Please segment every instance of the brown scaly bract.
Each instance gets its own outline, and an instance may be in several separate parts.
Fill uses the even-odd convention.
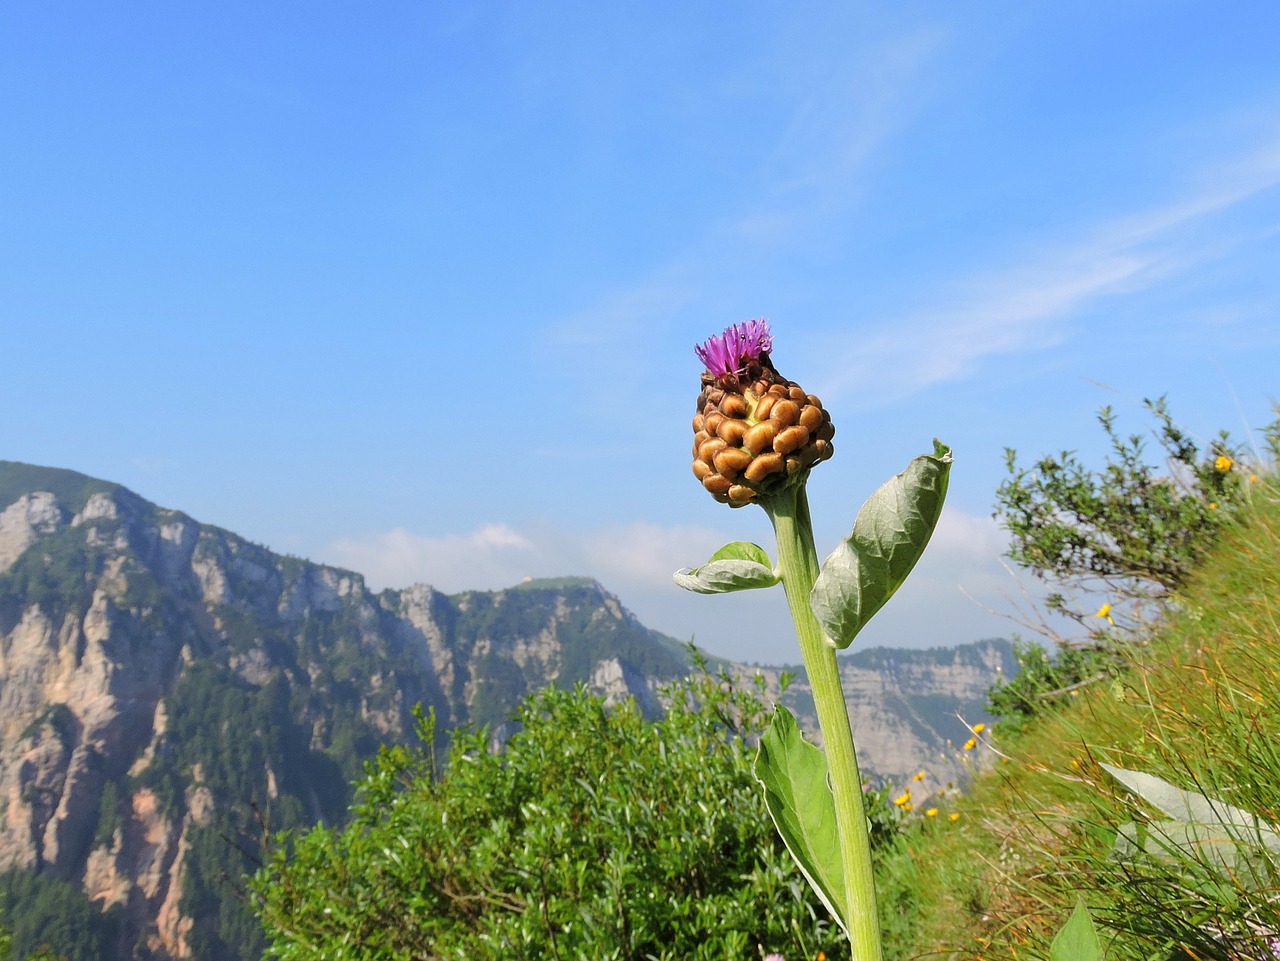
[[[709,369],[704,371],[694,419],[693,472],[716,500],[737,508],[802,482],[812,466],[830,457],[835,429],[819,398],[778,374],[767,353],[772,344],[765,321],[749,321],[705,342],[696,352]],[[746,351],[732,349],[744,343],[751,345]]]

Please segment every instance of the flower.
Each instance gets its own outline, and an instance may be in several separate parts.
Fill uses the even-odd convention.
[[[710,338],[701,345],[695,347],[695,352],[710,374],[717,379],[731,377],[736,379],[746,374],[752,364],[757,363],[772,350],[772,338],[768,322],[762,318],[732,325],[721,334]]]
[[[1209,510],[1217,510],[1219,505],[1215,502],[1211,502],[1207,505]]]
[[[914,775],[913,774],[912,780],[916,782],[922,781],[926,776],[926,772],[923,770],[921,770]]]
[[[1256,483],[1258,480],[1258,476],[1255,472],[1255,474],[1251,474],[1248,478],[1248,483]]]
[[[963,747],[963,750],[968,751],[972,750],[976,747],[977,743],[977,737],[972,737],[967,741],[966,741]]]
[[[1234,461],[1229,456],[1223,455],[1219,455],[1214,462],[1215,469],[1221,472],[1227,472],[1233,467]]]
[[[979,734],[983,732],[986,728],[986,724],[984,722],[980,722],[974,725],[971,730],[975,734]]]
[[[904,808],[909,805],[911,797],[911,792],[909,788],[901,795],[894,799],[892,803],[896,806]]]
[[[930,807],[924,812],[926,817],[935,817],[938,813],[938,807]]]
[[[951,823],[959,820],[961,816],[959,812],[953,812],[948,816]]]
[[[1112,608],[1111,604],[1105,601],[1094,615],[1097,618],[1105,618],[1110,624],[1114,625],[1114,621],[1110,613]]]
[[[694,349],[705,368],[694,419],[693,472],[715,499],[738,508],[761,496],[769,496],[803,483],[812,467],[831,456],[835,429],[819,399],[779,374],[768,356],[773,344],[768,323],[761,319],[733,325]]]

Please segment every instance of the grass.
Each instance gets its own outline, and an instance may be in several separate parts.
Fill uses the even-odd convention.
[[[1280,824],[1280,485],[1270,478],[1258,484],[1250,504],[1172,604],[1157,634],[1130,652],[1131,665],[1120,678],[1084,689],[1070,705],[1013,733],[987,732],[1003,758],[950,807],[916,824],[880,869],[889,958],[961,961],[1047,958],[1049,941],[1082,896],[1103,930],[1109,960],[1275,959],[1266,942],[1280,934],[1280,857],[1243,838],[1248,859],[1224,869],[1222,851],[1239,847],[1227,839],[1195,846],[1193,852],[1120,860],[1113,852],[1121,825],[1167,819],[1116,782],[1099,763],[1155,774],[1168,782],[1254,813],[1267,825]]]

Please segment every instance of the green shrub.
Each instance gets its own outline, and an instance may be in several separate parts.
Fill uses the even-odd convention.
[[[1011,537],[1007,557],[1054,588],[1045,601],[1046,609],[1076,623],[1085,636],[1068,640],[1042,621],[1040,629],[1059,645],[1051,652],[1039,644],[1018,642],[1021,671],[989,692],[988,711],[1020,722],[1060,703],[1084,685],[1114,675],[1123,661],[1123,646],[1142,639],[1140,629],[1160,614],[1159,604],[1176,593],[1249,498],[1280,449],[1280,419],[1263,430],[1269,458],[1252,456],[1225,431],[1202,446],[1172,420],[1164,398],[1143,402],[1158,423],[1154,435],[1164,456],[1153,464],[1143,435],[1120,436],[1110,407],[1101,408],[1098,418],[1111,448],[1102,470],[1092,470],[1070,450],[1042,458],[1030,468],[1018,467],[1016,450],[1006,449],[1009,476],[996,491],[996,517]]]
[[[1039,643],[1015,637],[1013,643],[1019,666],[1017,673],[1002,679],[987,692],[986,712],[1001,718],[1004,731],[1059,705],[1074,696],[1086,685],[1110,676],[1120,669],[1121,662],[1116,651],[1098,646],[1061,646],[1054,654]]]
[[[1088,469],[1071,450],[1042,458],[1031,468],[1018,468],[1016,450],[1006,450],[1009,478],[998,488],[996,516],[1011,535],[1009,557],[1039,578],[1061,587],[1100,590],[1122,597],[1159,597],[1178,589],[1244,499],[1260,465],[1250,466],[1245,450],[1224,431],[1202,448],[1170,417],[1164,398],[1143,403],[1159,422],[1156,437],[1164,453],[1163,464],[1148,463],[1145,437],[1139,434],[1122,437],[1116,432],[1114,412],[1106,406],[1098,414],[1112,451],[1102,471]],[[1273,456],[1280,431],[1279,422],[1265,430]],[[1064,607],[1061,594],[1049,606]]]
[[[271,943],[268,954],[286,961],[431,958],[484,959],[749,959],[779,952],[791,959],[848,957],[848,945],[782,847],[751,772],[752,741],[767,721],[766,708],[755,692],[705,673],[666,688],[669,709],[663,719],[646,720],[632,701],[611,708],[584,690],[549,690],[527,700],[519,713],[520,727],[500,753],[491,752],[487,728],[456,733],[442,774],[436,771],[434,723],[423,720],[420,749],[386,748],[367,772],[351,824],[343,830],[320,827],[281,840],[253,884],[255,904]]]
[[[46,958],[62,958],[68,961],[100,961],[114,956],[114,947],[119,937],[121,918],[119,908],[103,913],[77,886],[66,881],[20,869],[11,869],[0,873],[0,925],[8,943],[8,957],[41,961]]]

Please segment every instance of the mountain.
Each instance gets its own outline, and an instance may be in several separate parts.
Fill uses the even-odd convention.
[[[1010,641],[990,639],[956,646],[927,649],[866,648],[843,655],[838,660],[842,685],[854,732],[861,774],[901,786],[912,786],[917,795],[965,783],[976,765],[989,758],[984,751],[964,752],[963,745],[972,736],[971,726],[996,720],[984,710],[987,692],[999,679],[1013,677],[1019,666]],[[764,675],[770,690],[777,690],[782,672],[796,675],[779,699],[795,713],[802,726],[818,741],[812,693],[801,667],[752,669]],[[923,770],[926,775],[917,781],[917,773]]]
[[[535,580],[504,591],[444,595],[425,585],[373,593],[357,573],[283,556],[173,510],[160,508],[121,486],[73,472],[0,460],[0,873],[0,922],[37,927],[43,910],[59,923],[92,906],[93,925],[80,924],[74,957],[225,960],[258,957],[262,943],[252,918],[236,897],[237,879],[253,868],[262,828],[276,832],[344,819],[353,781],[380,744],[411,740],[417,703],[435,712],[441,727],[488,723],[495,743],[507,735],[510,712],[524,695],[547,685],[581,682],[609,698],[635,697],[648,711],[660,711],[656,688],[690,669],[684,646],[643,626],[593,579]],[[1011,670],[1007,643],[987,642],[931,652],[869,651],[841,661],[866,771],[901,778],[962,733],[952,714],[976,711],[997,670]],[[805,720],[807,690],[801,677],[784,696]],[[777,684],[781,670],[765,667],[766,679]]]

